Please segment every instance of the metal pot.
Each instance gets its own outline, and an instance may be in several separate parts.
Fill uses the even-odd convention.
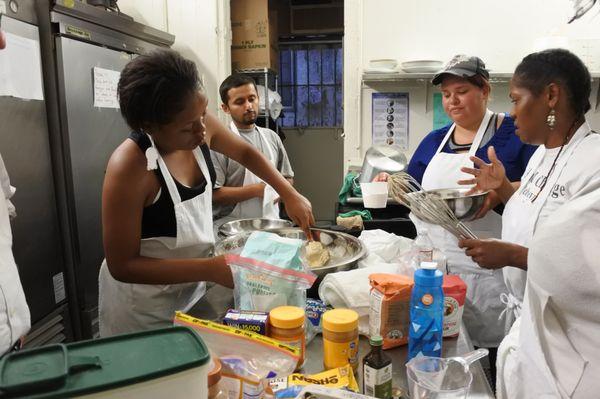
[[[405,170],[407,166],[407,159],[401,148],[399,146],[391,145],[381,145],[370,147],[366,152],[363,163],[359,180],[362,183],[371,182],[379,172],[387,172],[391,174],[400,172]]]
[[[366,255],[366,250],[360,240],[348,234],[324,229],[312,228],[313,236],[320,237],[321,242],[327,243],[323,235],[329,235],[333,242],[325,247],[330,247],[334,242],[341,243],[348,249],[347,254],[340,258],[332,257],[325,266],[318,268],[313,268],[307,267],[319,277],[322,277],[329,273],[348,270],[356,268],[358,262],[362,257]],[[240,254],[251,232],[245,232],[234,236],[228,237],[216,243],[215,248],[215,253],[217,256],[229,253]],[[284,228],[269,230],[269,232],[277,234],[284,237],[306,240],[306,236],[300,228]],[[304,247],[300,256],[304,257]]]

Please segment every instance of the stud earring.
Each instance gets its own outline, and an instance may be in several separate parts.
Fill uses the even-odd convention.
[[[552,130],[554,129],[556,122],[555,110],[553,109],[552,108],[547,116],[546,121],[546,122],[549,128]]]

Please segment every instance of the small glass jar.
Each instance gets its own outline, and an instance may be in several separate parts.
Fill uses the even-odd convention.
[[[301,308],[293,306],[281,306],[271,310],[269,314],[269,336],[274,339],[289,345],[294,346],[300,349],[300,358],[298,362],[296,370],[300,369],[304,363],[305,353],[305,311]]]
[[[221,364],[218,358],[212,358],[213,367],[208,376],[208,399],[227,399],[228,395],[221,390],[219,382],[221,378]]]
[[[322,317],[323,355],[324,365],[325,369],[331,369],[341,367],[349,363],[355,372],[358,365],[358,313],[350,309],[333,309],[324,313]]]

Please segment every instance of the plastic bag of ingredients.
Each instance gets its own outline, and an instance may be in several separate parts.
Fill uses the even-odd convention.
[[[173,324],[191,327],[202,339],[213,356],[218,357],[222,365],[220,387],[231,398],[256,399],[269,399],[271,391],[267,378],[273,378],[279,376],[286,376],[294,372],[300,356],[300,352],[298,348],[287,345],[259,334],[237,329],[209,321],[194,318],[178,311]]]
[[[296,306],[304,309],[306,304],[306,291],[316,281],[316,276],[302,266],[301,271],[294,268],[286,268],[255,259],[247,258],[236,255],[226,255],[226,261],[232,271],[234,282],[234,294],[235,308],[241,310],[249,310],[267,312],[278,306]]]
[[[460,326],[466,297],[467,287],[466,283],[457,275],[445,275],[443,278],[444,306],[443,329],[443,337],[457,337],[459,334]]]
[[[318,385],[333,388],[337,388],[355,392],[358,392],[358,385],[351,366],[348,364],[342,367],[324,371],[320,373],[311,375],[296,374],[292,374],[286,377],[274,378],[268,381],[277,399],[282,399],[295,398],[298,393],[307,385]]]
[[[412,288],[414,284],[413,279],[406,276],[380,273],[376,273],[369,276],[371,288],[370,297],[369,328],[370,336],[379,335],[383,337],[383,349],[388,349],[407,344],[410,319],[410,300]]]

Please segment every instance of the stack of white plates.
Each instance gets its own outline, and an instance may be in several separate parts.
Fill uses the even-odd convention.
[[[407,61],[401,63],[401,68],[404,72],[411,73],[434,73],[440,70],[443,65],[443,61],[433,60],[415,60],[413,61]]]

